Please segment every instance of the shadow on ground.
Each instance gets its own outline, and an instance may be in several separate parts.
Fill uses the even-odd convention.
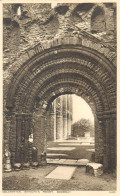
[[[24,170],[18,171],[14,171],[10,173],[3,173],[3,190],[20,190],[45,191],[59,191],[57,190],[69,191],[112,191],[116,190],[116,179],[114,175],[112,174],[103,174],[102,176],[96,177],[90,174],[86,174],[85,171],[85,167],[77,167],[71,179],[69,180],[65,180],[47,179],[45,178],[50,172],[54,170],[57,166],[48,165],[46,166],[40,167],[36,169]]]
[[[74,142],[74,141],[70,143],[68,139],[68,144],[66,141],[62,142],[48,142],[47,157],[54,158],[58,158],[62,159],[60,158],[73,159],[87,159],[91,161],[93,161],[92,158],[93,152],[91,151],[87,151],[91,149],[92,151],[95,147],[92,145],[79,145],[80,142],[78,141],[79,142]],[[70,148],[72,147],[75,149],[68,151],[69,150],[65,150],[66,148],[66,147]],[[59,147],[61,147],[65,148],[64,150],[59,150],[58,151]],[[67,155],[63,157],[62,155],[58,155],[60,154],[64,154]],[[52,156],[52,155],[53,154],[51,153],[56,154],[56,156]],[[56,150],[53,150],[53,148],[56,148]],[[51,155],[51,156],[49,156],[49,152]],[[76,145],[77,143],[77,147]]]

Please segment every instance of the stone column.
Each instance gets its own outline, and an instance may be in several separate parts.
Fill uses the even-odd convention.
[[[51,139],[51,118],[50,114],[51,106],[50,108],[46,113],[46,125],[45,130],[46,128],[46,133],[47,141],[50,141]]]
[[[6,120],[4,125],[3,123],[3,165],[4,171],[9,172],[11,171],[11,153],[10,142],[11,126],[11,117],[10,115],[6,116],[8,115],[5,116]]]
[[[63,95],[63,139],[67,139],[67,95]]]
[[[49,140],[53,141],[56,140],[56,100],[53,101],[55,102],[52,102],[50,109],[50,115],[49,120],[50,118],[49,123],[49,128],[48,126],[50,136],[49,139]]]
[[[54,110],[54,117],[53,115],[54,121],[54,131],[53,129],[54,136],[53,137],[55,141],[56,139],[56,99],[55,99],[53,104]]]
[[[105,114],[104,116],[105,128],[105,132],[104,136],[105,134],[104,147],[104,170],[106,171],[110,170],[111,171],[115,169],[116,167],[116,120],[115,115],[108,113],[110,114]]]
[[[46,139],[45,124],[46,119],[45,121],[45,109],[40,109],[34,113],[34,126],[33,141],[33,145],[36,147],[37,151],[37,157],[39,164],[43,164],[41,162],[41,157],[42,153],[46,152],[46,144],[47,146]]]
[[[24,164],[25,162],[25,164],[29,162],[29,138],[31,127],[31,114],[26,113],[22,114],[24,113],[20,114],[16,114],[16,146],[15,161],[16,163],[20,163]]]
[[[29,135],[30,135],[32,130],[30,129],[32,129],[31,120],[31,115],[27,114],[25,114],[24,117],[24,130],[25,128],[24,137],[24,163],[28,163],[30,161],[29,158],[30,158],[29,155]]]
[[[104,135],[104,157],[103,162],[104,166],[104,170],[107,171],[109,167],[110,149],[109,150],[110,147],[109,138],[110,124],[109,119],[104,119],[104,125],[105,129],[104,132],[105,130]]]
[[[103,164],[104,149],[104,137],[103,133],[104,129],[104,121],[102,119],[98,119],[98,116],[95,116],[95,162],[97,162]]]
[[[70,95],[67,95],[67,138],[69,138],[71,134],[71,125],[70,112]]]
[[[56,139],[63,139],[63,123],[62,108],[62,97],[58,97],[56,100]]]
[[[5,123],[3,133],[4,141],[3,146],[4,144],[3,148],[4,148],[3,154],[3,158],[5,158],[5,153],[6,149],[8,152],[10,149],[10,137],[11,131],[10,133],[11,130],[10,129],[11,121],[7,119],[7,121]]]
[[[21,158],[21,164],[23,165],[25,157],[25,153],[24,155],[25,151],[24,153],[25,147],[25,122],[24,115],[21,114],[21,119],[22,117],[21,122],[21,144],[20,148]]]
[[[11,162],[13,166],[15,161],[16,147],[16,126],[17,120],[16,122],[16,117],[15,113],[12,113],[11,116],[10,133],[10,139],[9,137],[10,141],[9,143],[10,147],[11,157]]]
[[[110,123],[111,122],[110,140],[110,147],[111,153],[110,151],[111,162],[110,160],[111,165],[110,166],[113,171],[114,171],[117,166],[116,167],[117,161],[116,157],[117,159],[117,144],[116,129],[116,124],[117,126],[116,121],[116,114],[112,114],[111,119]]]
[[[70,131],[69,135],[71,136],[71,133],[72,123],[73,115],[72,117],[73,111],[73,104],[72,95],[70,95],[70,101],[69,99],[70,109]]]
[[[116,134],[115,115],[113,116],[111,113],[111,112],[106,111],[96,116],[98,117],[99,127],[101,126],[101,138],[100,136],[100,132],[98,129],[95,133],[95,144],[99,143],[98,147],[98,160],[100,163],[100,158],[103,157],[103,161],[104,171],[112,171],[112,169],[115,169],[116,165],[116,156],[115,158],[116,150]],[[97,149],[95,149],[95,153],[97,150]],[[102,152],[101,154],[101,150],[102,148]],[[97,140],[98,138],[98,142]]]
[[[21,163],[21,147],[22,133],[21,135],[22,131],[22,124],[23,116],[21,114],[17,114],[19,115],[16,115],[16,145],[15,160],[16,163]]]
[[[50,130],[51,136],[51,141],[57,140],[56,139],[56,100],[54,100],[52,104],[52,106],[50,112],[50,129],[51,131]]]

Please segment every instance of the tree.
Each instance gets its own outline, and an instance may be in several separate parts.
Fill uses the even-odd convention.
[[[76,122],[72,125],[72,136],[77,137],[77,136],[82,137],[84,137],[85,133],[86,132],[90,132],[90,136],[94,136],[94,127],[92,122],[88,119],[83,119],[82,117],[82,119]]]

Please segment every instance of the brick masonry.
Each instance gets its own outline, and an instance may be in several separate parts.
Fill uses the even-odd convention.
[[[102,162],[106,170],[110,168],[114,169],[116,165],[115,155],[116,151],[116,95],[116,9],[116,3],[97,3],[89,4],[59,4],[53,9],[50,4],[3,4],[3,11],[3,67],[4,73],[3,77],[4,87],[4,135],[5,145],[9,142],[9,148],[12,153],[12,161],[14,162],[15,159],[17,127],[16,115],[31,114],[32,118],[18,123],[22,133],[25,131],[29,121],[31,121],[30,130],[33,126],[34,134],[34,145],[41,150],[37,156],[40,162],[40,153],[46,150],[45,141],[46,143],[45,124],[46,110],[52,100],[62,94],[73,93],[79,95],[85,99],[92,109],[96,120],[96,131],[95,135],[96,139],[96,162]],[[96,22],[99,18],[99,23]],[[98,12],[95,10],[101,10]]]

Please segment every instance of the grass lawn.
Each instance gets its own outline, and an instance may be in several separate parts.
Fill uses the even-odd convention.
[[[48,165],[46,166],[40,167],[37,169],[24,170],[18,171],[19,172],[14,171],[10,173],[3,173],[3,190],[19,190],[23,191],[21,190],[45,191],[56,191],[60,190],[65,191],[96,191],[100,190],[105,191],[114,191],[116,188],[116,178],[112,175],[114,174],[103,174],[102,176],[96,177],[90,174],[86,174],[85,171],[85,167],[77,167],[71,179],[69,180],[45,179],[46,174],[47,175],[57,167],[58,166]]]
[[[67,156],[65,157],[59,156],[61,155],[56,155],[55,159],[56,158],[60,158],[73,159],[90,159],[88,160],[92,161],[92,156],[93,152],[89,151],[86,150],[90,149],[94,149],[94,146],[89,145],[79,146],[74,145],[75,143],[73,140],[72,146],[71,145],[70,146],[68,141],[68,144],[68,145],[63,145],[66,143],[62,142],[48,142],[48,148],[56,147],[56,148],[58,147],[75,147],[75,149],[70,151],[62,150],[52,150],[48,149],[50,150],[47,149],[47,153],[63,154],[67,154]],[[55,156],[51,157],[54,158],[54,157]]]
[[[54,165],[51,165],[47,164],[46,166],[43,166],[36,169],[23,170],[19,171],[13,171],[9,173],[3,173],[3,190],[9,190],[13,191],[17,190],[32,191],[81,191],[115,191],[116,189],[116,179],[114,175],[112,174],[104,174],[98,177],[96,177],[91,174],[86,173],[85,171],[85,167],[76,167],[76,169],[71,179],[69,180],[64,180],[52,179],[44,178],[58,166]],[[55,147],[74,147],[76,148],[70,151],[60,150],[47,150],[47,153],[54,153],[67,154],[68,156],[64,158],[73,159],[87,159],[91,160],[92,151],[86,151],[89,149],[94,149],[94,146],[84,146],[64,145],[64,142],[49,142],[48,144],[48,148]],[[61,157],[57,155],[56,158],[63,158],[62,156]],[[54,155],[53,158],[55,158]],[[63,145],[58,145],[61,144]]]

